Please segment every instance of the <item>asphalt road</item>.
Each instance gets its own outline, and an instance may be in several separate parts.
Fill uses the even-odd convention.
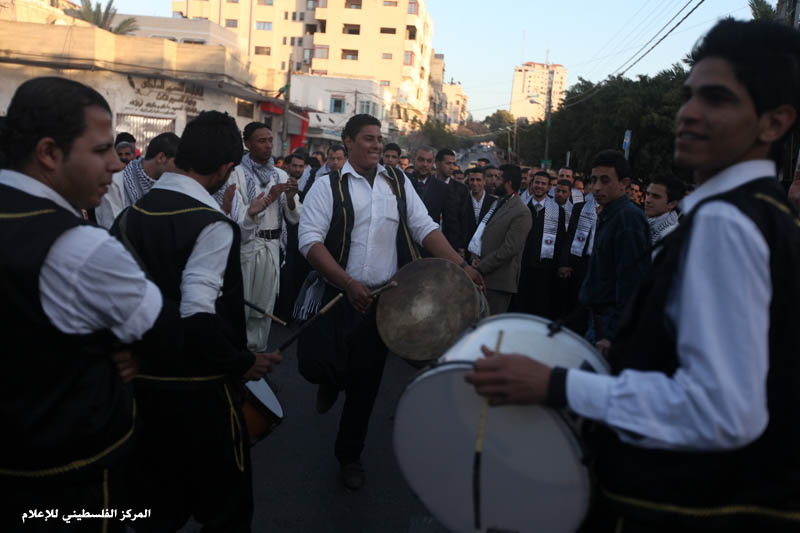
[[[366,471],[366,485],[358,492],[347,491],[338,480],[338,466],[333,450],[338,422],[344,399],[342,394],[335,406],[323,416],[315,412],[316,387],[306,382],[298,373],[295,344],[283,354],[284,360],[270,378],[285,412],[284,422],[268,437],[252,449],[254,497],[255,503],[253,531],[276,533],[288,532],[339,533],[361,532],[400,533],[442,533],[446,531],[428,512],[408,487],[396,463],[392,446],[392,419],[397,401],[406,385],[418,371],[394,356],[389,357],[371,421],[362,461]],[[290,334],[286,328],[273,325],[270,345],[277,345]],[[190,523],[181,532],[192,533],[200,530],[197,524]]]

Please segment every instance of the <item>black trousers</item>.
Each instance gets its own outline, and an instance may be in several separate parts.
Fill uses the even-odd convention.
[[[133,523],[137,532],[173,532],[181,528],[191,516],[203,525],[203,532],[250,532],[253,507],[249,441],[241,409],[241,391],[232,383],[219,381],[191,386],[160,385],[137,381],[136,396],[141,415],[141,431],[133,462],[133,493],[137,506],[151,509],[151,519]]]
[[[556,304],[557,298],[557,281],[556,270],[552,263],[538,267],[522,266],[518,291],[514,296],[509,311],[527,313],[546,318],[555,319],[557,312]]]
[[[345,298],[311,326],[298,342],[298,358],[300,373],[311,383],[331,385],[345,392],[345,402],[335,446],[335,455],[342,465],[358,460],[363,450],[369,422],[382,377],[387,353],[387,348],[379,336],[375,319],[377,299],[366,313],[362,314],[355,310]],[[338,292],[329,286],[326,290],[324,302],[328,301]]]

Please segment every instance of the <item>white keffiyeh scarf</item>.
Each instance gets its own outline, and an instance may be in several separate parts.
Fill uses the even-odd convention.
[[[554,255],[555,244],[558,231],[559,211],[559,206],[554,199],[547,197],[544,202],[544,216],[543,231],[541,247],[540,259],[552,259]]]
[[[148,192],[157,181],[148,176],[143,169],[141,159],[135,159],[128,163],[123,171],[123,182],[126,200],[128,205],[132,205]]]
[[[589,239],[588,256],[592,253],[595,230],[597,219],[597,211],[596,213],[597,203],[592,193],[586,196],[585,203],[578,220],[576,232],[571,244],[570,253],[578,257],[582,257],[587,239]]]
[[[654,244],[661,239],[664,231],[672,226],[677,225],[679,221],[677,213],[673,210],[656,217],[648,218],[648,222],[650,227],[651,239],[651,243]]]
[[[248,202],[252,202],[257,195],[256,181],[268,191],[271,183],[279,183],[279,175],[274,165],[274,160],[272,157],[264,164],[260,164],[253,161],[248,153],[242,158],[241,165],[245,172],[247,187]]]

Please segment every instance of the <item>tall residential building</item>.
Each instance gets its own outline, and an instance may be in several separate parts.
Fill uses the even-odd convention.
[[[446,119],[445,123],[447,128],[454,131],[461,125],[465,125],[468,117],[467,108],[467,97],[460,83],[456,83],[451,80],[451,83],[447,83],[443,85],[443,91],[446,97]]]
[[[441,122],[446,124],[447,102],[447,98],[444,92],[443,88],[445,67],[444,54],[438,53],[433,53],[430,65],[429,88],[428,119]]]
[[[264,89],[273,91],[284,85],[287,71],[323,76],[374,80],[391,91],[394,101],[390,115],[396,122],[399,129],[406,129],[414,119],[424,123],[428,106],[428,82],[432,49],[433,22],[426,8],[426,0],[172,0],[173,13],[177,16],[209,19],[237,33],[253,64],[268,70]]]
[[[567,72],[564,66],[557,64],[548,64],[532,62],[526,62],[521,66],[515,67],[513,78],[512,91],[509,112],[516,118],[526,118],[531,122],[545,119],[549,88],[552,84],[552,95],[551,110],[555,111],[560,107],[565,95]]]

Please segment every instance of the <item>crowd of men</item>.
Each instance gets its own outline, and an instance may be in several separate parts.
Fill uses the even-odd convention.
[[[268,350],[271,323],[276,316],[301,323],[344,292],[347,300],[320,317],[298,341],[300,375],[318,386],[316,410],[326,414],[343,391],[345,400],[333,449],[345,487],[358,491],[367,479],[360,458],[388,352],[376,327],[376,292],[403,266],[421,257],[438,257],[458,265],[486,296],[490,315],[513,311],[558,320],[586,337],[611,362],[613,376],[548,366],[518,354],[486,354],[467,379],[492,405],[536,403],[569,410],[601,424],[592,441],[602,495],[585,527],[598,531],[736,530],[742,526],[778,530],[798,528],[797,338],[796,334],[800,232],[796,211],[800,180],[796,178],[788,197],[775,178],[780,144],[794,127],[800,102],[800,35],[778,24],[723,21],[697,46],[677,123],[675,162],[691,171],[699,188],[693,193],[673,175],[636,180],[623,152],[599,150],[582,176],[566,166],[555,171],[480,160],[461,171],[453,149],[418,146],[408,153],[381,138],[381,121],[367,114],[350,117],[338,143],[321,152],[273,156],[273,134],[265,124],[253,121],[240,132],[233,117],[216,111],[201,112],[179,136],[167,132],[152,138],[142,155],[129,133],[113,138],[109,104],[96,90],[63,78],[36,78],[19,86],[0,126],[0,255],[3,335],[18,352],[4,356],[0,413],[11,438],[4,438],[0,480],[4,504],[0,530],[16,531],[28,509],[107,509],[124,506],[153,509],[135,531],[176,531],[192,516],[210,531],[249,531],[253,507],[249,444],[242,408],[243,382],[262,379],[282,357]],[[82,526],[58,521],[26,525],[30,531],[80,531]],[[122,524],[100,514],[104,530],[122,530]]]

